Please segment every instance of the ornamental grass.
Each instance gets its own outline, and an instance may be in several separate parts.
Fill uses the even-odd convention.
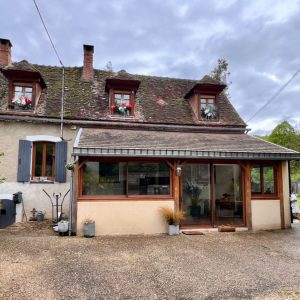
[[[183,211],[174,211],[173,209],[166,207],[162,207],[160,210],[162,215],[165,219],[168,224],[171,225],[179,225],[180,221],[184,220],[185,216],[185,215]]]

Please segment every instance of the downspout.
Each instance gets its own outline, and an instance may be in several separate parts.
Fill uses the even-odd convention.
[[[68,233],[70,237],[72,234],[73,211],[74,193],[74,170],[75,169],[71,170],[71,176],[70,189],[70,193],[69,210],[69,231]],[[73,162],[74,166],[78,161],[78,158],[76,158]]]
[[[63,131],[64,115],[64,89],[65,75],[65,71],[64,66],[61,61],[62,69],[62,80],[61,97],[61,109],[60,128],[60,137],[62,141],[63,139]]]

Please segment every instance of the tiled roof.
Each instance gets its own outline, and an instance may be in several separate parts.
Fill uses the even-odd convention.
[[[239,116],[224,93],[220,93],[219,100],[220,105],[219,114],[219,119],[215,121],[197,120],[188,102],[184,97],[197,83],[221,84],[208,76],[206,76],[201,80],[191,80],[130,74],[123,70],[119,72],[115,72],[99,70],[94,70],[94,80],[90,82],[81,81],[82,67],[67,67],[65,70],[65,85],[68,91],[65,94],[65,117],[69,119],[118,121],[123,120],[127,122],[138,122],[168,124],[181,124],[190,125],[242,127],[247,126]],[[128,79],[141,81],[136,95],[135,114],[134,118],[129,118],[125,119],[113,117],[110,115],[107,91],[105,91],[106,79]],[[48,117],[60,117],[61,87],[62,69],[59,67],[55,67],[40,65],[33,65],[34,69],[39,71],[46,84],[47,88],[43,93],[34,115]],[[5,112],[7,105],[7,95],[0,95],[0,114]],[[28,69],[29,62],[22,61],[13,65],[14,68]],[[0,91],[4,83],[0,79]]]
[[[176,151],[185,151],[206,152],[208,157],[214,157],[215,153],[226,153],[231,154],[235,153],[237,158],[242,153],[244,158],[257,158],[256,155],[260,158],[285,158],[287,157],[300,158],[300,153],[265,141],[255,137],[246,134],[236,133],[197,133],[175,132],[131,130],[116,130],[106,129],[84,128],[81,131],[78,144],[74,149],[84,149],[89,152],[89,149],[103,149],[116,151],[116,153],[122,154],[122,150],[131,150]],[[221,158],[227,157],[219,154]]]
[[[23,60],[19,62],[14,62],[14,63],[3,68],[4,71],[7,70],[26,71],[29,72],[35,72],[39,73],[39,70],[27,61],[25,60]]]

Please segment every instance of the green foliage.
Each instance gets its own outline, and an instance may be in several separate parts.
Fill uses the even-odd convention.
[[[294,127],[286,121],[285,121],[275,127],[272,132],[267,138],[267,141],[283,146],[296,151],[300,152],[300,135]],[[292,180],[296,180],[294,181],[300,180],[300,162],[298,161],[291,161],[291,176]]]
[[[219,57],[217,66],[211,71],[210,75],[212,78],[222,82],[226,84],[227,85],[224,91],[228,98],[229,96],[228,89],[228,85],[232,82],[229,82],[229,79],[230,73],[228,70],[228,63],[226,59],[224,58],[220,58]]]
[[[228,80],[230,73],[228,70],[228,63],[226,59],[222,58],[218,59],[218,64],[211,73],[210,76],[215,79],[219,81],[226,83],[224,84],[229,84]]]
[[[273,143],[292,149],[298,151],[300,151],[300,137],[297,133],[294,127],[291,125],[286,121],[285,121],[275,127],[272,132],[271,135],[268,136],[267,140]]]

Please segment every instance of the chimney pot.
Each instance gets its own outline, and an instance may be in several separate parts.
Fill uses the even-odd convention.
[[[10,65],[12,63],[11,58],[11,49],[12,45],[10,41],[11,40],[0,38],[0,66],[2,67]]]
[[[85,81],[92,81],[94,76],[93,61],[94,46],[92,45],[83,45],[84,55],[83,67],[82,74],[82,80]]]

